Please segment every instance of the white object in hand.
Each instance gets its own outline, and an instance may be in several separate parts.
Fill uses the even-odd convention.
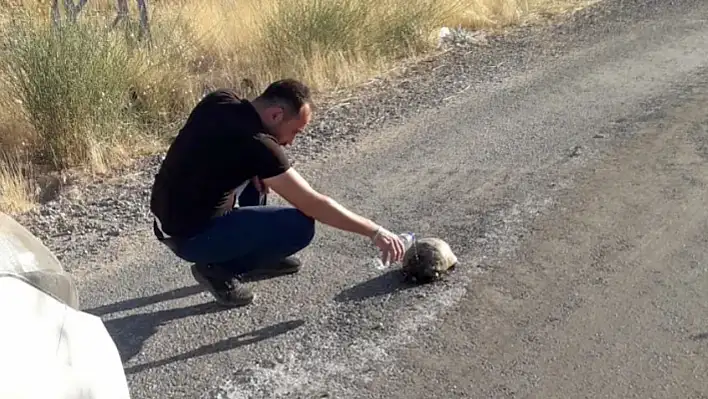
[[[412,233],[404,233],[399,235],[399,238],[403,241],[404,247],[404,252],[408,250],[412,245],[415,239],[415,235]],[[379,270],[383,270],[389,267],[390,265],[388,261],[386,262],[383,261],[380,256],[374,259],[374,267]]]

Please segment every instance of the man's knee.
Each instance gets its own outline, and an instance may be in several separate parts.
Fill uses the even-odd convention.
[[[314,237],[315,233],[315,220],[298,210],[294,210],[297,212],[297,224],[296,245],[301,248],[307,247],[312,241]]]

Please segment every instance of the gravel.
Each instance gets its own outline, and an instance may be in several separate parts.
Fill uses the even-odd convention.
[[[593,20],[599,16],[614,14],[621,17],[627,2],[605,0],[610,3],[604,8],[592,7],[565,17],[560,17],[544,26],[522,26],[503,36],[485,35],[481,32],[466,34],[453,30],[437,53],[429,58],[409,63],[385,76],[374,79],[353,90],[335,93],[319,101],[317,114],[309,129],[288,151],[294,164],[311,164],[327,158],[328,150],[354,142],[371,130],[395,124],[420,110],[444,105],[449,99],[478,83],[501,80],[513,68],[517,70],[533,63],[537,56],[558,54],[571,42],[557,39],[581,29],[592,29]],[[57,198],[27,213],[16,216],[17,220],[46,243],[61,261],[97,253],[111,239],[151,228],[148,204],[152,180],[161,160],[162,154],[137,160],[133,165],[117,172],[109,179],[103,181],[79,182],[64,188]],[[593,36],[573,35],[573,41],[591,40]],[[586,22],[567,25],[561,22],[567,18]],[[653,2],[633,0],[646,5]],[[532,29],[537,31],[535,35],[527,35]],[[555,37],[554,41],[544,40],[551,36]]]

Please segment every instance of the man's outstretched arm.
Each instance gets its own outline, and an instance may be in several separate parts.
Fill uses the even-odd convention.
[[[265,179],[262,181],[279,195],[305,214],[320,222],[336,228],[365,236],[373,240],[374,242],[391,261],[399,261],[403,254],[403,244],[398,236],[388,231],[372,221],[349,210],[331,198],[314,190],[309,184],[292,166],[285,172],[277,176]]]

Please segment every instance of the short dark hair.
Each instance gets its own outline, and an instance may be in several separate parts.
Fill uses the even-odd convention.
[[[305,104],[312,103],[311,93],[309,87],[302,82],[295,79],[288,78],[273,82],[267,87],[259,97],[269,103],[277,103],[284,106],[290,110],[293,114],[297,114]]]

